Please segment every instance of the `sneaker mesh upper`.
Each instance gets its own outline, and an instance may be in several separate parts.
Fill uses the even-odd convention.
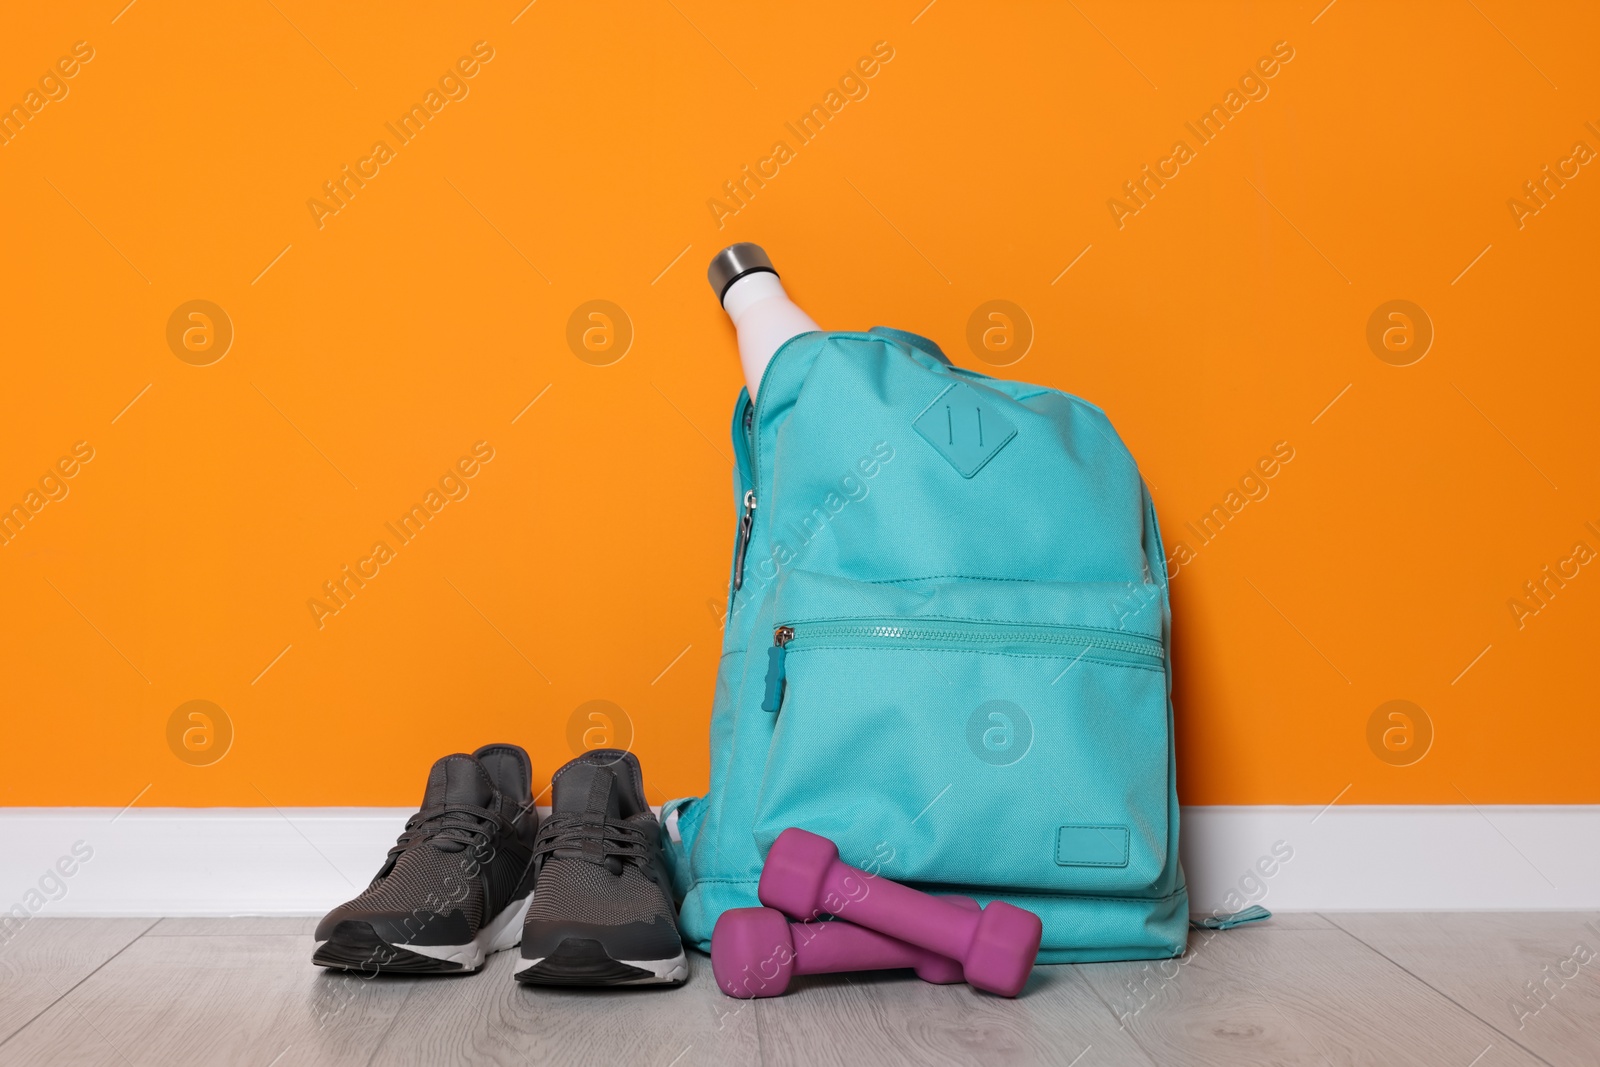
[[[542,870],[528,918],[535,921],[572,922],[612,925],[663,919],[671,923],[675,918],[659,886],[634,865],[625,866],[620,875],[614,875],[607,867],[582,860],[550,859]]]
[[[454,852],[446,852],[423,843],[402,852],[387,875],[378,879],[345,906],[358,909],[415,914],[420,922],[434,912],[443,915],[459,908],[475,931],[483,924],[485,905],[483,887],[474,861],[475,851],[470,847]],[[510,866],[505,864],[491,864],[491,870]]]
[[[530,768],[525,752],[513,745],[497,744],[480,749],[488,765],[476,755],[457,753],[440,758],[431,767],[420,810],[408,820],[380,872],[362,892],[324,916],[315,933],[319,941],[377,936],[388,944],[457,945],[467,943],[512,900],[528,894],[533,846],[539,820],[529,794]],[[347,923],[369,923],[372,931],[339,930]]]
[[[662,947],[627,930],[640,923],[663,933],[673,946],[677,946],[676,913],[668,890],[657,880],[659,825],[643,796],[642,777],[635,756],[618,750],[597,750],[570,762],[556,773],[552,782],[553,814],[542,823],[535,847],[539,873],[524,932],[523,958],[552,952],[563,932],[578,924],[592,928],[588,936],[599,936],[613,959],[644,958],[636,954],[659,952]],[[616,928],[620,940],[610,941],[603,928]]]

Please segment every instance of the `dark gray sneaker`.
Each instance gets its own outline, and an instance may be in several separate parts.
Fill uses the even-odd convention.
[[[313,962],[321,966],[377,974],[469,973],[480,969],[490,953],[517,946],[533,888],[533,851],[538,819],[531,795],[531,764],[523,748],[503,743],[441,758],[431,768],[420,812],[412,817],[367,890],[327,914],[316,929]]]
[[[552,780],[552,812],[540,829],[535,849],[536,889],[523,929],[521,955],[514,974],[518,982],[535,985],[590,986],[681,984],[688,978],[688,965],[677,927],[675,908],[660,856],[659,823],[644,798],[641,767],[635,756],[622,750],[604,749],[588,752],[558,770]]]

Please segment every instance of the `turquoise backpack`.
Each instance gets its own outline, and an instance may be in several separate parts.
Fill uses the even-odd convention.
[[[710,791],[667,804],[668,848],[684,940],[705,950],[723,910],[754,905],[764,852],[782,829],[795,825],[833,839],[845,861],[920,888],[1007,901],[1040,914],[1044,928],[1040,963],[1175,957],[1185,949],[1189,905],[1180,863],[1170,688],[1168,578],[1153,505],[1135,463],[1100,409],[1056,390],[956,369],[932,342],[901,331],[876,328],[866,333],[808,333],[786,342],[766,369],[755,406],[742,392],[733,419],[738,526],[711,727]]]

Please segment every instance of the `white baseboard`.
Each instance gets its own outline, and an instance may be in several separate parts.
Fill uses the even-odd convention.
[[[1373,806],[1341,805],[1332,807],[1264,806],[1195,807],[1182,809],[1181,851],[1190,889],[1192,913],[1232,910],[1232,896],[1284,911],[1471,910],[1586,910],[1600,908],[1600,806]],[[1273,863],[1259,865],[1280,841],[1293,855],[1264,878]]]
[[[1256,901],[1278,910],[1515,910],[1600,909],[1600,806],[1334,806],[1186,807],[1183,812],[1182,851],[1196,914]],[[0,808],[0,914],[17,907],[38,916],[317,915],[364,888],[412,810],[384,808],[184,809]]]

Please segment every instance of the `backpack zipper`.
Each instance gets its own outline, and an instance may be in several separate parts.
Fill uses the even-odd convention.
[[[741,590],[744,579],[745,560],[751,538],[756,500],[754,488],[754,472],[756,464],[753,434],[754,404],[747,398],[744,405],[741,420],[743,432],[743,453],[738,457],[741,461],[739,468],[741,475],[749,473],[752,485],[743,496],[743,504],[737,535],[729,607],[731,614],[733,597]]]
[[[811,333],[824,331],[807,331],[785,340],[773,354],[763,371],[755,399],[747,416],[746,427],[748,434],[751,464],[752,491],[760,493],[760,465],[758,444],[753,427],[761,422],[760,416],[771,393],[770,389],[765,388],[768,380],[774,377],[773,369],[780,361],[794,341]]]
[[[744,497],[744,504],[740,522],[734,562],[733,589],[736,594],[742,588],[746,556],[751,536],[754,513],[757,506],[757,502],[754,490],[747,490]]]
[[[785,687],[785,659],[789,645],[795,641],[845,641],[894,646],[922,643],[971,651],[985,651],[984,646],[1008,646],[1058,650],[1078,648],[1081,655],[1095,649],[1128,657],[1135,664],[1162,664],[1165,650],[1158,639],[1132,634],[1113,636],[1092,628],[933,620],[911,623],[898,619],[867,619],[836,622],[821,622],[775,627],[773,644],[768,651],[768,666],[762,709],[771,713],[780,710]]]

